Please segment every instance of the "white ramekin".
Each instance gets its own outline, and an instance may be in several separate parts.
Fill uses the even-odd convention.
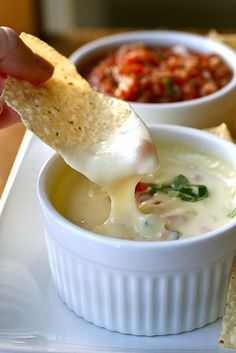
[[[200,98],[183,102],[171,103],[141,103],[131,102],[132,107],[146,123],[154,123],[175,124],[199,128],[203,128],[215,126],[223,122],[227,123],[233,133],[236,133],[236,70],[236,53],[231,49],[225,45],[203,36],[190,33],[173,31],[146,30],[148,31],[138,31],[121,33],[105,37],[91,42],[77,49],[70,57],[77,67],[79,72],[83,72],[86,67],[97,57],[123,44],[135,42],[142,42],[148,45],[166,46],[183,45],[193,50],[205,53],[218,53],[231,68],[233,72],[233,79],[223,88],[210,95]]]
[[[49,197],[51,188],[57,175],[64,163],[59,155],[54,155],[44,166],[39,177],[38,186],[38,192],[44,220],[48,253],[52,276],[57,292],[64,303],[78,315],[98,326],[124,333],[139,335],[155,335],[174,334],[195,329],[212,322],[223,315],[226,292],[236,247],[236,219],[226,225],[213,231],[195,237],[174,241],[152,242],[142,242],[116,239],[96,234],[78,227],[67,220],[54,209]],[[215,154],[231,163],[236,169],[236,147],[231,143],[220,138],[198,130],[179,126],[163,125],[150,127],[154,137],[184,143]]]

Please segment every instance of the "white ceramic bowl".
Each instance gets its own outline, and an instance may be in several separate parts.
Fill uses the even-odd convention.
[[[38,185],[39,200],[43,211],[49,260],[53,280],[58,293],[63,302],[78,315],[98,326],[124,333],[139,335],[153,335],[174,334],[204,326],[222,316],[224,309],[225,297],[236,246],[236,219],[224,226],[199,236],[174,241],[152,242],[143,242],[117,239],[99,235],[76,226],[59,214],[54,208],[48,196],[57,175],[64,163],[59,155],[54,155],[44,166],[39,178]],[[236,168],[236,147],[231,143],[220,138],[198,130],[179,126],[159,125],[151,127],[153,135],[164,139],[183,143],[209,151],[228,161]]]
[[[138,42],[142,42],[148,45],[155,45],[163,47],[171,47],[174,45],[183,45],[190,49],[204,53],[218,53],[231,68],[233,72],[233,78],[226,86],[212,94],[204,97],[184,102],[154,104],[156,103],[139,103],[131,102],[132,107],[146,123],[158,123],[182,125],[199,128],[204,128],[218,125],[223,122],[227,123],[231,130],[236,134],[236,53],[228,47],[222,44],[203,36],[183,32],[167,31],[137,31],[133,32],[129,32],[108,36],[91,42],[81,47],[72,54],[70,58],[75,64],[80,72],[93,61],[96,57],[101,56],[110,50],[118,47],[123,44]]]

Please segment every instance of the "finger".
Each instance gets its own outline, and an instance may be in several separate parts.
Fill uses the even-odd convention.
[[[0,71],[20,79],[27,80],[33,83],[39,84],[45,81],[50,78],[53,72],[53,66],[47,61],[43,58],[36,54],[32,52],[18,36],[14,30],[10,28],[4,27],[0,27]]]
[[[12,125],[12,124],[20,121],[21,120],[20,117],[17,112],[14,111],[14,110],[7,106],[7,105],[4,101],[0,99],[0,129]]]
[[[2,93],[4,86],[6,78],[5,76],[4,78],[4,74],[3,76],[1,72],[0,74],[0,95]]]

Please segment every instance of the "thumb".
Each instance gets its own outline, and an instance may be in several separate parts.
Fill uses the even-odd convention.
[[[0,27],[0,72],[2,72],[20,79],[27,80],[31,82],[40,84],[50,78],[53,72],[53,66],[47,61],[43,58],[36,54],[32,52],[18,36],[14,30],[10,28],[4,27]]]

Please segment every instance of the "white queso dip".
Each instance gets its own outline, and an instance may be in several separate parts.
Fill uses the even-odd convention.
[[[131,240],[155,241],[160,240],[175,240],[202,234],[230,222],[235,213],[236,197],[236,170],[224,161],[218,158],[182,144],[159,142],[157,148],[160,160],[160,167],[154,172],[145,176],[140,182],[138,176],[134,187],[130,187],[128,181],[126,190],[124,182],[121,189],[119,183],[113,187],[113,197],[115,191],[115,205],[111,205],[111,200],[109,194],[96,184],[92,182],[83,175],[65,165],[58,176],[52,192],[51,200],[55,208],[67,219],[79,226],[108,236]],[[139,219],[137,228],[137,218]]]

